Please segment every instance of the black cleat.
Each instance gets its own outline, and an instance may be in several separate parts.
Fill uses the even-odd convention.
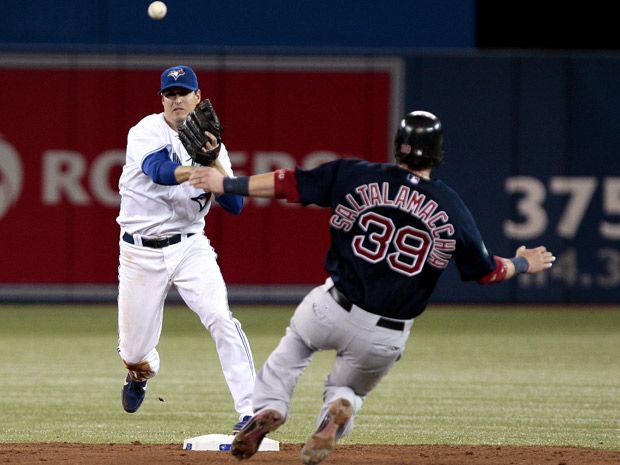
[[[331,403],[328,412],[323,421],[317,430],[307,441],[301,451],[301,460],[304,465],[317,465],[331,454],[335,447],[337,441],[342,435],[345,426],[351,418],[353,414],[351,404],[348,400],[342,399],[338,399]]]
[[[252,417],[249,421],[236,435],[232,443],[231,452],[238,460],[248,459],[254,455],[258,449],[264,437],[269,433],[275,430],[285,422],[281,414],[273,410],[264,410]]]

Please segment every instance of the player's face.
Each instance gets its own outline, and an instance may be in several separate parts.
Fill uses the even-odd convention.
[[[162,103],[164,110],[164,116],[167,121],[175,126],[177,126],[182,123],[190,112],[194,110],[196,106],[200,101],[200,90],[195,91],[179,87],[173,87],[165,90],[162,94]]]

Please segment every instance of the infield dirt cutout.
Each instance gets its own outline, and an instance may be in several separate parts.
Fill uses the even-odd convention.
[[[339,445],[331,456],[322,463],[329,465],[548,465],[620,465],[620,451],[609,451],[568,447],[460,446],[425,445]],[[228,452],[186,451],[179,444],[164,445],[142,444],[102,444],[36,443],[16,444],[0,443],[0,464],[39,465],[45,464],[60,465],[189,465],[199,464],[218,465],[224,464],[271,465],[300,465],[300,453],[302,444],[281,444],[280,452],[260,452],[248,460],[240,462]]]

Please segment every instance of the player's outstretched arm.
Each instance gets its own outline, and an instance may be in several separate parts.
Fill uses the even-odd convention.
[[[479,284],[487,284],[498,283],[510,279],[518,274],[527,273],[533,274],[542,271],[551,267],[556,258],[545,246],[539,246],[535,248],[529,249],[524,246],[520,246],[516,252],[515,257],[511,258],[507,258],[496,256],[494,257],[496,266],[494,271],[478,279]]]
[[[192,171],[189,180],[193,186],[218,195],[224,193],[228,193],[247,196],[272,198],[276,197],[275,182],[275,172],[270,172],[251,176],[229,177],[224,177],[220,172],[209,167],[195,167]]]

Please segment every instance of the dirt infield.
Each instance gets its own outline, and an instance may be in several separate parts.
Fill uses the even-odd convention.
[[[608,451],[562,447],[537,447],[405,445],[392,446],[382,445],[342,445],[323,463],[329,465],[542,465],[620,465],[620,451]],[[39,465],[45,464],[60,465],[150,465],[239,464],[237,460],[227,452],[186,451],[178,445],[110,444],[81,444],[54,443],[50,444],[0,444],[0,464]],[[244,463],[250,465],[300,465],[299,455],[302,445],[284,444],[280,452],[260,452]]]

